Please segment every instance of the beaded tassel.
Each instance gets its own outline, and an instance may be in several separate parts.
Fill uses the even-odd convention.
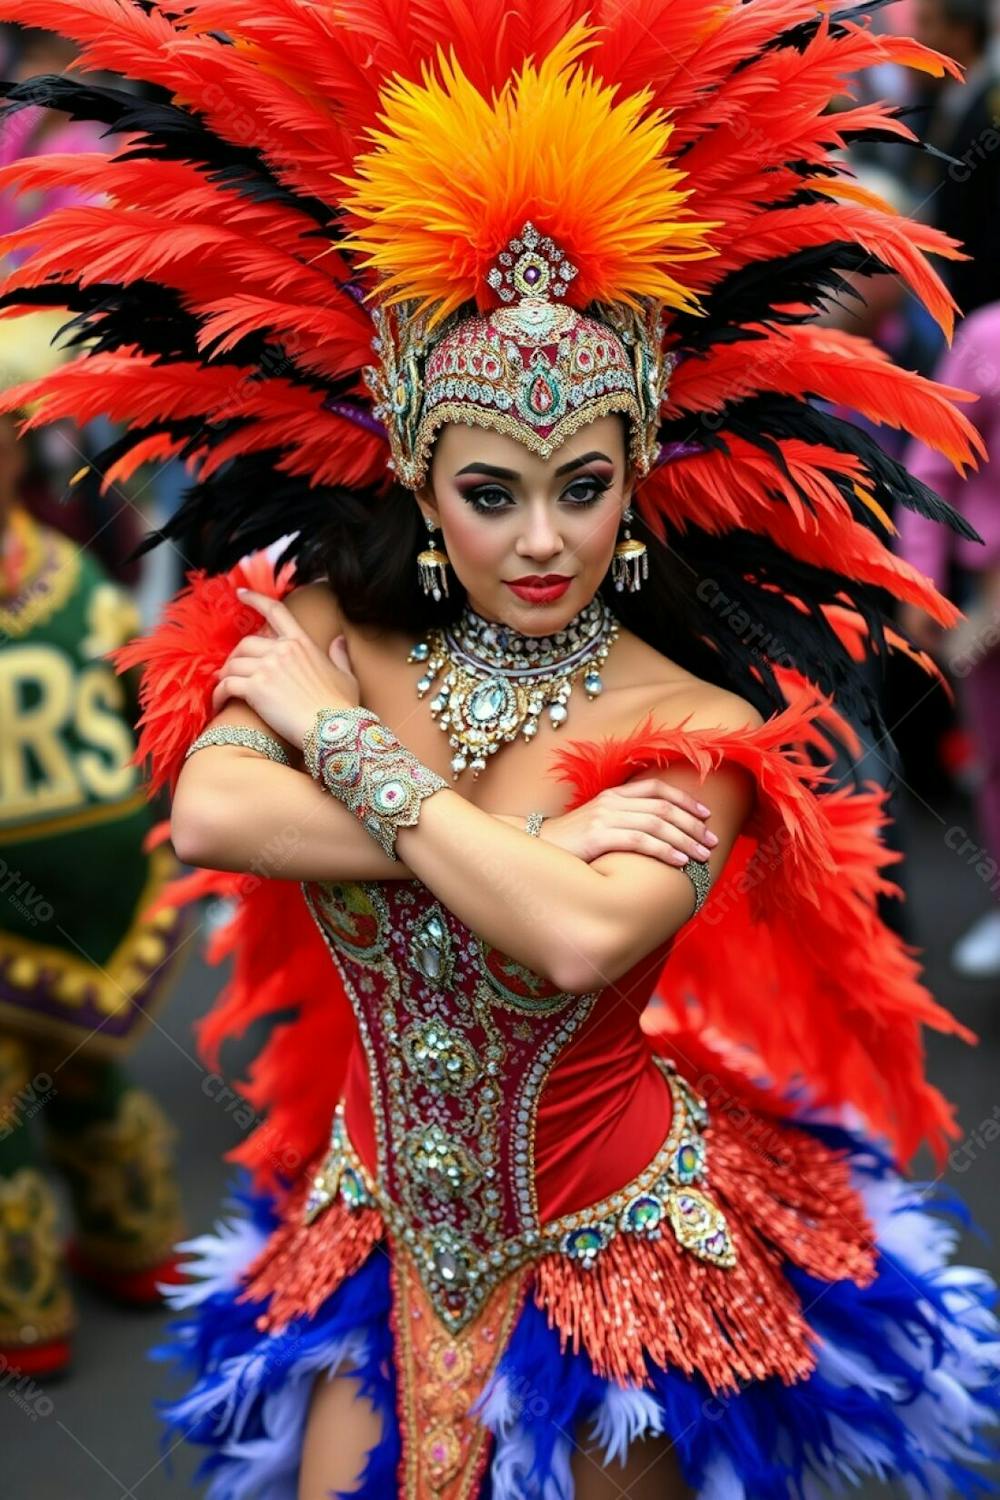
[[[785,1270],[786,1260],[827,1281],[849,1279],[866,1286],[876,1275],[871,1231],[842,1159],[805,1133],[782,1126],[782,1165],[754,1149],[754,1143],[722,1117],[713,1120],[711,1191],[725,1212],[737,1254],[736,1264],[724,1271],[681,1251],[671,1235],[654,1240],[618,1235],[586,1271],[564,1256],[548,1254],[536,1266],[535,1300],[560,1333],[561,1346],[586,1351],[596,1373],[623,1382],[650,1386],[646,1357],[661,1367],[701,1373],[714,1391],[739,1390],[741,1383],[775,1376],[791,1384],[815,1368],[813,1336]]]
[[[305,1201],[312,1184],[314,1171],[308,1171],[289,1197],[283,1220],[243,1276],[246,1284],[237,1301],[272,1299],[255,1323],[260,1331],[279,1333],[298,1316],[313,1316],[340,1283],[359,1269],[375,1244],[384,1238],[384,1228],[380,1212],[371,1208],[352,1209],[342,1200],[335,1201],[314,1222],[304,1220]]]

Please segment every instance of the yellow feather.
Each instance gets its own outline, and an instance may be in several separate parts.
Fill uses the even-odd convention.
[[[851,485],[857,497],[876,517],[890,535],[897,535],[897,529],[888,514],[869,491],[855,483]]]
[[[455,61],[438,50],[435,67],[425,63],[420,82],[395,78],[383,91],[379,125],[368,132],[373,148],[357,156],[346,202],[356,227],[346,243],[376,275],[376,295],[389,302],[414,301],[436,323],[469,299],[486,306],[493,300],[485,278],[497,255],[527,220],[554,239],[579,270],[566,299],[578,305],[655,299],[674,309],[696,310],[696,296],[671,274],[671,266],[715,253],[706,237],[718,225],[686,219],[684,176],[667,155],[673,127],[645,90],[622,99],[580,64],[579,56],[593,44],[593,29],[578,22],[538,66],[531,61],[491,99],[483,98]]]

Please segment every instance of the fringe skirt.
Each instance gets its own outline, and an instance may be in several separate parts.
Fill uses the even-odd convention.
[[[622,1383],[595,1372],[585,1350],[568,1348],[534,1300],[526,1299],[469,1414],[490,1435],[474,1500],[573,1500],[570,1434],[583,1430],[600,1448],[612,1475],[633,1444],[653,1435],[667,1435],[688,1485],[699,1500],[779,1500],[849,1492],[866,1478],[898,1481],[911,1496],[951,1497],[993,1489],[982,1470],[999,1456],[988,1431],[1000,1410],[1000,1327],[993,1312],[996,1289],[987,1273],[950,1263],[966,1215],[950,1194],[904,1180],[872,1145],[837,1128],[810,1126],[808,1130],[848,1158],[852,1180],[875,1231],[875,1276],[867,1282],[821,1279],[788,1262],[784,1269],[813,1337],[816,1365],[802,1378],[745,1380],[721,1394],[700,1374],[648,1363],[646,1383]],[[191,1382],[185,1395],[162,1404],[165,1445],[182,1437],[209,1450],[201,1469],[208,1500],[294,1500],[309,1400],[316,1380],[349,1368],[382,1418],[382,1437],[367,1459],[358,1498],[378,1500],[406,1492],[397,1479],[405,1437],[399,1419],[391,1266],[386,1245],[378,1243],[316,1310],[268,1333],[257,1327],[267,1302],[246,1298],[246,1275],[279,1223],[272,1200],[236,1184],[228,1217],[211,1233],[183,1244],[192,1281],[166,1292],[178,1316],[154,1357],[179,1362]]]

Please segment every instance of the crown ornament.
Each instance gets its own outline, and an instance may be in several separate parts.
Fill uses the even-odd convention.
[[[656,430],[674,359],[662,350],[663,328],[659,308],[652,302],[577,310],[563,300],[578,270],[558,244],[528,221],[498,254],[484,279],[501,304],[487,313],[455,314],[431,330],[427,318],[409,304],[389,304],[375,309],[377,363],[366,368],[365,378],[375,402],[375,414],[387,428],[392,452],[391,466],[402,484],[417,490],[425,484],[434,441],[442,425],[454,421],[506,433],[545,460],[580,427],[615,411],[627,418],[629,458],[639,478],[649,471],[657,456]]]

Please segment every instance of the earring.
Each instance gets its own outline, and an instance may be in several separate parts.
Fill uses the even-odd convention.
[[[648,578],[648,549],[644,542],[631,538],[629,526],[633,518],[632,507],[626,507],[622,518],[626,528],[624,538],[615,545],[612,567],[612,577],[616,591],[622,591],[627,587],[630,592],[638,591],[641,587],[641,580]]]
[[[420,584],[425,595],[432,595],[436,603],[440,601],[443,595],[448,597],[447,568],[449,560],[447,554],[433,545],[433,534],[437,528],[429,516],[423,516],[431,537],[430,546],[418,554],[417,561]]]

